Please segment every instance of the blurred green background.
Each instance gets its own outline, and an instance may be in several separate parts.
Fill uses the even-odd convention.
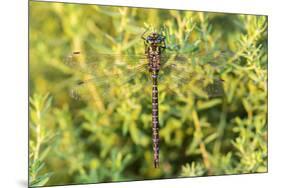
[[[74,184],[166,178],[267,172],[267,17],[263,16],[152,9],[40,2],[30,2],[29,31],[29,92],[30,96],[29,127],[29,186]],[[85,51],[89,53],[144,54],[144,45],[140,36],[147,27],[161,28],[165,27],[168,33],[167,38],[168,50],[184,53],[204,64],[204,56],[214,55],[219,51],[227,52],[223,62],[217,62],[225,65],[219,76],[223,81],[223,96],[214,98],[198,97],[196,92],[185,95],[184,90],[177,88],[172,93],[164,86],[159,86],[160,122],[160,169],[154,169],[153,162],[151,119],[151,85],[141,82],[122,87],[110,88],[105,95],[92,88],[88,88],[93,100],[75,100],[68,94],[76,79],[85,78],[80,72],[65,65],[63,61],[71,51]],[[211,71],[206,76],[215,74]]]

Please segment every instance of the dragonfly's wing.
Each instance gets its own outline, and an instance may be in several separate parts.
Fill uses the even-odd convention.
[[[145,55],[131,55],[109,54],[84,54],[80,52],[73,52],[65,58],[65,64],[72,70],[80,73],[76,81],[71,88],[71,96],[77,99],[85,99],[91,97],[91,93],[98,92],[105,95],[112,88],[124,87],[127,83],[133,83],[144,78],[146,79],[138,85],[148,83],[150,77],[147,68],[147,60]],[[212,52],[203,56],[199,54],[188,54],[170,53],[162,54],[161,59],[162,68],[159,74],[162,83],[166,85],[168,90],[175,92],[194,93],[199,96],[208,97],[213,97],[223,95],[223,82],[220,78],[220,73],[224,67],[225,57],[224,53],[218,53]]]
[[[212,54],[201,57],[199,55],[195,56],[180,54],[174,54],[174,55],[163,57],[167,59],[165,59],[162,71],[160,75],[160,79],[162,74],[163,79],[162,83],[170,83],[168,90],[175,92],[179,92],[187,94],[193,94],[193,95],[205,98],[216,97],[223,95],[223,80],[219,77],[224,68],[225,64],[224,64],[226,56],[222,54],[218,55]],[[165,77],[165,75],[169,75],[169,77]]]
[[[123,69],[126,65],[126,69],[130,70],[135,68],[146,63],[146,57],[143,55],[137,55],[115,54],[89,54],[81,52],[72,52],[71,54],[67,55],[64,59],[64,64],[73,69],[80,72],[93,75],[93,74],[97,74],[97,72],[101,69],[106,68],[103,70],[111,70],[119,67]]]
[[[71,96],[76,99],[92,99],[93,93],[99,93],[100,95],[104,95],[109,92],[112,88],[125,87],[126,84],[133,83],[137,80],[146,79],[150,76],[145,75],[147,68],[147,64],[144,56],[136,55],[128,55],[106,54],[98,54],[86,55],[80,52],[74,52],[66,57],[64,62],[69,68],[75,72],[80,73],[76,76],[78,77],[76,82],[72,84],[70,91]]]
[[[139,75],[134,75],[123,77],[121,78],[123,79],[117,79],[114,81],[111,80],[111,82],[107,80],[99,81],[97,81],[94,77],[83,80],[77,81],[76,82],[71,84],[69,93],[71,97],[77,100],[89,100],[93,102],[99,102],[99,100],[103,100],[117,93],[121,90],[120,87],[124,90],[130,91],[130,94],[141,90],[141,86],[142,87],[152,82],[148,80],[149,76],[144,74],[146,73],[144,72]],[[112,101],[115,98],[111,98]],[[97,97],[97,95],[99,96],[101,97]],[[124,97],[126,97],[125,94]]]
[[[184,54],[182,53],[173,53],[169,52],[162,55],[162,62],[165,64],[162,66],[171,66],[186,67],[190,66],[191,64],[196,65],[203,65],[207,64],[212,66],[215,68],[220,69],[226,66],[227,58],[231,57],[232,53],[231,52],[221,51],[212,51],[208,53]]]

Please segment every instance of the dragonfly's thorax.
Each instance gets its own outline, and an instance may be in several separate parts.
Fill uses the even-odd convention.
[[[147,37],[145,39],[146,50],[145,51],[148,59],[148,63],[149,71],[157,74],[160,69],[160,65],[161,53],[165,48],[166,47],[165,42],[165,37],[158,33],[154,32]]]
[[[160,48],[156,46],[157,47],[153,46],[150,46],[148,49],[148,54],[147,52],[149,70],[151,72],[158,72],[160,69],[160,65],[161,65],[160,61],[160,57],[161,53]]]

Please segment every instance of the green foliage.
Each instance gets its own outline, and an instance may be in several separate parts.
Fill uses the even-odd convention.
[[[199,163],[196,163],[192,162],[191,164],[187,164],[184,166],[182,166],[182,171],[181,176],[184,177],[189,177],[200,176],[204,175],[205,170],[203,164]]]
[[[53,173],[42,173],[43,168],[44,170],[45,164],[44,159],[45,159],[50,150],[51,146],[48,146],[52,139],[53,139],[54,135],[51,131],[47,131],[47,127],[42,123],[46,120],[44,119],[50,108],[52,98],[48,95],[39,95],[35,94],[30,100],[30,129],[29,152],[30,150],[29,157],[29,174],[30,178],[29,185],[33,187],[37,186],[41,186],[45,185],[48,181],[52,174]]]
[[[202,176],[262,172],[267,172],[267,18],[263,16],[148,9],[55,3],[31,2],[30,23],[30,143],[29,167],[30,186],[73,184],[178,177]],[[154,169],[151,133],[151,82],[142,74],[128,84],[123,85],[119,79],[110,78],[109,88],[103,89],[92,83],[85,89],[91,100],[77,101],[70,97],[69,93],[75,81],[90,78],[80,72],[65,65],[63,60],[71,51],[84,51],[88,53],[144,54],[143,40],[139,37],[147,27],[163,31],[167,39],[167,54],[185,53],[192,62],[188,67],[183,68],[183,72],[190,76],[190,82],[185,85],[179,85],[173,81],[181,77],[169,78],[169,72],[160,75],[159,95],[160,129],[160,169]],[[196,85],[204,78],[204,85],[208,86],[217,75],[222,81],[223,96],[210,97]],[[105,63],[101,62],[98,68],[107,72],[125,72],[122,68],[113,67],[109,70],[104,68]],[[221,64],[223,68],[215,69],[209,59],[215,59],[215,64]],[[219,55],[221,51],[226,52],[222,59]],[[115,83],[119,87],[112,87]]]

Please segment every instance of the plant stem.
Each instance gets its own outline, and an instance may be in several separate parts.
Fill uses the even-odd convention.
[[[40,148],[41,144],[41,122],[40,124],[41,118],[41,114],[38,106],[36,109],[37,122],[38,121],[36,125],[36,145],[34,153],[34,161],[36,161],[39,157]]]
[[[205,166],[208,170],[209,174],[211,170],[211,166],[208,153],[206,149],[206,147],[202,139],[202,132],[200,123],[198,115],[196,111],[194,109],[192,112],[192,116],[195,128],[195,130],[198,134],[198,139],[199,145],[203,160]]]

